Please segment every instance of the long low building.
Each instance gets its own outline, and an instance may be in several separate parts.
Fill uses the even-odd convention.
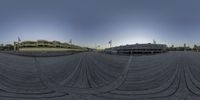
[[[110,53],[125,54],[142,54],[157,53],[162,53],[167,51],[167,45],[163,44],[153,44],[150,43],[146,44],[137,44],[129,45],[119,46],[111,48],[105,49],[105,52]]]
[[[14,50],[19,51],[59,51],[74,50],[79,50],[83,49],[82,47],[75,45],[66,43],[62,43],[58,41],[52,41],[42,40],[38,40],[36,41],[29,41],[15,42],[14,45]]]

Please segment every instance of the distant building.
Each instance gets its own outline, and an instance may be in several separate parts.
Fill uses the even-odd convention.
[[[177,46],[179,47],[170,47],[166,49],[169,51],[191,51],[192,49],[188,46],[183,46],[185,47],[181,46]]]
[[[14,46],[11,44],[6,44],[3,49],[5,51],[13,51],[14,50]]]
[[[194,44],[193,51],[200,52],[200,46],[195,45]]]
[[[142,54],[157,53],[161,53],[166,52],[167,48],[167,45],[163,44],[153,44],[150,43],[146,44],[138,44],[128,45],[115,47],[108,49],[104,50],[107,52],[121,54]]]
[[[1,52],[4,48],[4,45],[2,44],[0,44],[0,50]]]
[[[174,48],[174,45],[172,45],[171,48]]]

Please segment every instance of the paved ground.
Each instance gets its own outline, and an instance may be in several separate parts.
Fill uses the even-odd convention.
[[[0,53],[0,100],[200,100],[200,53],[190,52],[169,52],[163,54],[144,56],[122,56],[93,53],[81,53],[67,56],[47,57],[26,57]]]

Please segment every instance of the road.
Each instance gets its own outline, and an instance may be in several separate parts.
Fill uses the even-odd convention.
[[[71,55],[51,57],[29,57],[0,53],[0,99],[3,100],[199,100],[200,98],[200,53],[194,52],[170,52],[161,54],[144,56],[132,56],[112,55],[96,53],[80,53]]]

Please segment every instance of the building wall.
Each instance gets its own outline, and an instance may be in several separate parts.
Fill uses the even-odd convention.
[[[166,52],[167,48],[167,46],[163,44],[133,44],[135,45],[130,45],[120,46],[112,48],[105,50],[108,52],[112,52],[110,53],[114,52],[120,54],[141,54],[156,53],[161,53]]]
[[[24,51],[32,51],[30,50],[37,51],[50,51],[48,50],[53,51],[64,51],[62,50],[66,51],[70,49],[71,50],[83,49],[80,47],[75,45],[71,45],[67,43],[62,43],[58,41],[49,41],[43,40],[39,40],[37,41],[24,41],[20,43],[16,42],[14,42],[14,48],[15,50]]]
[[[74,49],[60,48],[47,48],[43,47],[45,48],[20,48],[19,51],[82,51],[82,49]]]

